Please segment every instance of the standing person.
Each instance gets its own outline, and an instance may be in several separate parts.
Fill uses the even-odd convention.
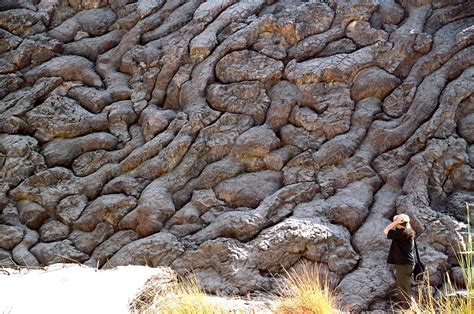
[[[393,216],[393,222],[385,227],[384,231],[383,231],[387,238],[392,240],[387,260],[387,263],[395,265],[395,272],[396,284],[398,291],[401,295],[401,299],[411,305],[413,298],[412,293],[410,288],[411,278],[415,263],[414,253],[413,255],[415,233],[410,224],[410,219],[408,215],[402,214]]]

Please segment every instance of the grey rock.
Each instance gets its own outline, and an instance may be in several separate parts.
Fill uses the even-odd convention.
[[[29,124],[35,131],[35,136],[43,141],[49,141],[57,137],[68,138],[89,133],[92,131],[102,131],[107,129],[108,125],[105,114],[94,115],[84,109],[75,101],[69,98],[52,95],[44,103],[30,111],[26,114],[26,118]]]
[[[64,45],[64,54],[71,55],[78,55],[86,58],[92,61],[95,61],[99,55],[109,50],[114,47],[119,43],[121,39],[125,32],[120,30],[116,30],[98,37],[91,38],[77,39],[75,37],[75,41]]]
[[[44,158],[38,151],[38,141],[32,137],[19,135],[0,135],[0,151],[5,155],[0,172],[0,174],[4,182],[12,188],[16,186],[24,179],[46,168]]]
[[[76,100],[80,102],[80,104],[88,110],[94,113],[100,113],[104,107],[112,103],[112,95],[106,90],[98,90],[94,88],[86,87],[82,87],[77,87],[71,88],[68,92],[69,97]]]
[[[465,201],[471,202],[474,189],[474,139],[472,135],[474,40],[474,7],[465,1],[337,1],[69,0],[3,0],[0,5],[0,225],[6,230],[0,238],[0,266],[38,266],[59,262],[80,262],[99,269],[129,264],[170,265],[185,277],[194,273],[207,292],[247,294],[260,290],[277,292],[283,271],[300,268],[303,261],[321,268],[338,287],[339,304],[347,312],[391,311],[389,295],[396,283],[390,267],[384,263],[390,243],[381,231],[396,213],[410,214],[423,258],[429,260],[430,284],[441,289],[446,269],[460,283],[455,249],[465,245],[466,219]]]
[[[22,78],[17,75],[13,74],[8,74],[4,75],[0,75],[0,99],[4,97],[10,93],[17,90],[22,87],[22,86],[24,82]]]
[[[106,5],[108,1],[106,0],[72,0],[68,2],[74,9],[79,10],[83,10],[94,9],[99,8]]]
[[[10,197],[15,201],[28,200],[33,201],[39,204],[49,211],[53,211],[58,202],[66,196],[78,193],[80,188],[71,171],[64,168],[56,167],[38,173],[26,179],[18,186],[10,191]]]
[[[132,209],[136,206],[137,202],[135,198],[130,196],[126,196],[121,194],[111,194],[107,195],[101,196],[96,199],[83,210],[80,217],[74,222],[74,227],[80,230],[92,232],[99,223],[103,221],[107,222],[113,226],[117,226],[123,217]]]
[[[34,230],[26,229],[25,231],[25,235],[22,241],[14,247],[12,251],[12,255],[13,259],[17,265],[28,266],[40,266],[41,264],[39,260],[30,252],[30,248],[38,242],[39,238],[39,234]]]
[[[388,41],[388,35],[385,31],[372,28],[369,22],[365,21],[353,21],[347,26],[346,31],[346,36],[351,39],[359,46],[365,46],[369,45],[374,44],[379,41]]]
[[[258,80],[264,82],[275,82],[281,78],[283,70],[283,62],[274,60],[256,52],[246,50],[246,51],[233,52],[221,59],[216,65],[216,74],[218,79],[225,83],[230,83],[254,80]]]
[[[34,68],[24,74],[25,81],[31,84],[35,82],[41,77],[50,76],[61,77],[65,80],[76,81],[83,81],[86,85],[94,87],[102,87],[103,85],[101,78],[96,73],[93,68],[94,64],[86,58],[79,56],[60,56],[62,57],[57,57]]]
[[[24,234],[23,230],[21,228],[14,226],[10,226],[2,224],[0,224],[0,244],[1,248],[9,250],[22,241]]]
[[[102,9],[93,9],[79,12],[73,17],[67,20],[60,25],[50,31],[49,30],[49,35],[62,41],[63,42],[69,42],[74,39],[75,36],[78,31],[82,30],[94,36],[102,35],[107,32],[108,27],[116,20],[116,14],[109,8],[104,8]]]
[[[278,139],[273,131],[265,126],[258,126],[249,129],[243,133],[237,138],[234,146],[232,150],[232,155],[236,157],[239,160],[243,160],[254,157],[255,158],[262,158],[268,153],[280,145],[280,140]]]
[[[128,129],[129,125],[133,124],[138,118],[134,110],[132,101],[121,101],[112,104],[108,107],[109,113],[108,115],[109,127],[110,132],[114,135],[117,136],[122,143],[128,142],[131,138]]]
[[[459,121],[458,127],[458,131],[461,136],[470,144],[474,143],[474,114],[470,114]]]
[[[11,9],[13,10],[0,11],[0,27],[8,31],[17,36],[24,37],[35,34],[40,32],[44,32],[46,28],[42,21],[42,17],[40,13],[27,9]]]
[[[155,106],[150,105],[141,112],[139,122],[142,128],[142,132],[145,140],[148,141],[166,129],[171,121],[177,116],[173,111],[169,110],[160,110]]]
[[[187,238],[190,241],[199,243],[219,237],[234,238],[243,241],[247,241],[253,238],[266,227],[281,221],[286,217],[291,214],[297,204],[303,202],[310,200],[319,190],[319,186],[311,182],[306,182],[285,186],[265,199],[257,208],[253,210],[246,208],[239,210],[228,211],[220,215],[206,227]]]
[[[251,116],[257,124],[262,124],[265,118],[266,112],[270,104],[270,101],[262,84],[258,82],[242,82],[227,85],[217,84],[210,85],[207,91],[208,100],[212,108],[220,111],[245,114]]]
[[[54,78],[41,78],[35,83],[33,87],[21,89],[6,96],[0,103],[0,128],[3,132],[14,133],[25,131],[29,132],[29,128],[26,124],[23,128],[19,128],[11,127],[15,124],[19,124],[14,122],[19,120],[25,122],[17,116],[22,116],[27,112],[33,108],[38,100],[46,96],[62,83],[62,79],[56,77]]]
[[[54,139],[43,146],[42,151],[46,163],[49,167],[60,166],[70,166],[75,158],[86,152],[103,149],[104,150],[112,150],[118,145],[118,139],[114,136],[108,133],[93,133],[85,136],[68,139]]]
[[[21,201],[16,204],[20,220],[25,225],[29,228],[34,230],[38,230],[42,225],[49,217],[48,213],[43,207],[36,203],[27,201]]]
[[[359,100],[366,98],[373,97],[382,100],[396,88],[400,83],[400,79],[395,76],[390,74],[383,70],[377,67],[370,67],[372,68],[365,69],[359,72],[354,79],[354,83],[351,92],[352,99]]]
[[[169,266],[177,257],[183,253],[184,249],[174,236],[168,233],[162,232],[135,241],[125,246],[112,256],[105,268],[109,268],[108,264],[113,267],[121,265],[147,265],[151,267],[162,266]]]
[[[278,190],[281,186],[282,176],[280,172],[272,171],[265,171],[253,173],[243,174],[231,179],[226,180],[218,184],[215,188],[216,194],[218,198],[223,200],[232,207],[250,207],[254,208],[259,205],[262,200],[267,196]]]
[[[349,38],[346,38],[331,42],[318,54],[318,57],[326,57],[339,54],[351,53],[357,49],[357,47],[352,40],[348,39]]]
[[[59,219],[65,224],[70,225],[77,220],[85,208],[87,204],[87,197],[80,194],[72,195],[67,196],[60,200],[60,201],[56,207],[56,213]]]
[[[162,185],[160,181],[157,180],[149,184],[142,193],[138,202],[138,205],[120,221],[119,228],[122,229],[132,229],[136,231],[141,235],[150,235],[159,231],[162,227],[165,221],[175,213],[175,207],[170,194]]]
[[[12,258],[12,256],[10,252],[8,250],[0,249],[0,265],[1,267],[10,268],[14,268],[15,266],[15,264]]]
[[[53,220],[48,222],[41,226],[40,230],[39,228],[40,238],[41,242],[50,242],[63,240],[67,238],[70,232],[70,227],[56,220]]]
[[[60,42],[42,34],[37,34],[24,39],[16,49],[4,54],[0,63],[0,73],[8,73],[20,70],[26,67],[32,67],[49,60],[55,57],[62,52],[63,48]]]
[[[85,253],[89,255],[93,252],[95,248],[114,233],[114,227],[110,224],[106,222],[98,223],[96,227],[92,232],[86,232],[78,230],[74,230],[69,236],[69,238],[73,243],[76,248]]]
[[[310,132],[306,130],[302,127],[296,127],[292,124],[288,124],[280,129],[281,142],[285,145],[290,146],[294,146],[301,150],[316,149],[327,139],[325,137],[319,129],[317,132]]]
[[[47,243],[39,243],[31,248],[31,252],[36,256],[42,265],[50,265],[56,263],[80,263],[86,261],[89,257],[85,254],[77,250],[72,244],[70,240],[63,240],[63,241]]]
[[[289,115],[293,106],[296,104],[299,98],[299,90],[292,84],[286,81],[282,81],[274,85],[270,91],[269,96],[271,100],[271,104],[268,110],[266,120],[266,124],[275,131],[278,130],[286,124],[287,124]]]
[[[131,230],[119,230],[113,234],[106,240],[102,243],[97,246],[90,257],[85,263],[87,265],[91,267],[101,267],[118,251],[123,247],[139,239],[139,235],[135,231]]]
[[[321,82],[342,82],[352,80],[357,72],[373,64],[376,59],[377,55],[389,47],[385,44],[378,43],[373,45],[365,47],[349,54],[343,54],[322,58],[318,58],[298,63],[295,59],[289,62],[285,69],[284,76],[289,81],[298,85]]]

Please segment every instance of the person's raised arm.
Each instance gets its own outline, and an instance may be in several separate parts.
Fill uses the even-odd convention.
[[[397,225],[402,222],[402,217],[399,216],[401,215],[398,215],[394,218],[396,218],[393,222],[386,226],[384,230],[383,231],[385,235],[387,235],[389,231]]]

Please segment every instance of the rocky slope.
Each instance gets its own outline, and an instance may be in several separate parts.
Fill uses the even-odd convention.
[[[2,0],[0,6],[0,258],[2,265],[46,265],[69,260],[105,268],[127,264],[168,265],[182,274],[192,269],[207,290],[240,294],[275,288],[274,275],[303,259],[321,265],[337,282],[344,305],[355,310],[383,308],[394,281],[389,267],[384,264],[389,244],[381,232],[394,213],[406,213],[412,217],[422,255],[429,259],[433,285],[440,285],[444,271],[459,274],[454,253],[465,229],[465,201],[474,201],[474,6],[467,0],[374,0],[370,1],[228,0]]]

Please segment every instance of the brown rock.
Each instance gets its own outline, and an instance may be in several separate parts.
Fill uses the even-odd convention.
[[[80,263],[86,261],[89,256],[77,250],[72,244],[70,240],[64,240],[59,242],[44,243],[40,243],[31,248],[31,252],[36,256],[42,265],[50,265],[56,263],[65,263],[78,262]]]
[[[461,136],[470,144],[474,143],[474,114],[471,114],[459,120],[458,125],[458,131]]]
[[[22,78],[15,74],[8,74],[4,75],[0,75],[0,99],[4,97],[10,93],[15,91],[22,87],[24,82]]]
[[[19,201],[16,205],[19,215],[20,221],[24,224],[29,228],[37,231],[46,220],[50,216],[47,212],[43,207],[36,203],[27,201]]]
[[[40,236],[40,240],[43,242],[50,242],[63,240],[67,238],[70,232],[70,227],[58,221],[54,220],[48,222],[41,226],[39,230]]]
[[[395,76],[390,74],[383,70],[377,67],[370,67],[372,68],[365,69],[359,72],[354,79],[354,83],[351,92],[352,99],[359,100],[366,98],[373,97],[382,100],[396,88],[400,83],[400,79]]]
[[[13,10],[0,11],[0,27],[10,32],[15,35],[22,37],[35,34],[40,32],[44,32],[46,28],[42,21],[40,13],[36,12],[26,9],[11,9]]]
[[[339,54],[344,54],[351,53],[357,49],[357,47],[352,40],[348,39],[349,38],[346,38],[331,42],[318,54],[318,57],[325,57],[334,55]]]
[[[388,35],[385,31],[381,30],[377,30],[371,27],[370,23],[366,21],[353,21],[347,26],[346,31],[346,36],[351,39],[359,46],[366,46],[374,44],[379,41],[388,41]]]
[[[297,102],[300,96],[299,91],[294,85],[286,81],[281,81],[273,86],[269,93],[269,96],[271,100],[271,104],[268,110],[265,124],[275,131],[279,130],[282,127],[288,122],[288,118],[292,108]]]
[[[56,208],[56,212],[60,220],[64,223],[70,225],[76,220],[77,220],[83,211],[87,204],[87,198],[83,195],[77,194],[75,195],[71,195],[64,198],[59,202]]]
[[[130,210],[136,206],[136,198],[119,194],[113,195],[113,194],[101,196],[96,199],[88,206],[84,209],[79,218],[74,223],[74,227],[80,230],[92,232],[99,223],[103,221],[107,222],[113,226],[117,226],[121,220]]]
[[[108,27],[116,20],[116,14],[109,8],[103,8],[101,9],[97,9],[87,10],[79,12],[71,18],[67,20],[60,25],[49,31],[49,35],[63,42],[69,42],[73,40],[78,31],[82,30],[94,36],[102,35],[107,32]]]
[[[102,243],[96,247],[89,260],[85,264],[91,267],[95,267],[99,268],[103,266],[116,252],[130,243],[136,240],[138,240],[139,236],[137,233],[132,230],[121,230],[116,232],[112,235],[106,240]]]
[[[75,230],[70,234],[69,239],[73,242],[75,247],[81,251],[89,255],[93,252],[95,248],[114,233],[114,227],[110,224],[106,222],[98,223],[96,227],[92,232],[86,232],[78,230]]]
[[[36,67],[24,74],[25,81],[31,84],[35,82],[40,78],[46,76],[52,76],[61,77],[65,80],[77,81],[81,81],[90,86],[95,87],[102,87],[103,85],[101,78],[93,71],[94,64],[86,58],[78,56],[62,56],[53,59]]]
[[[102,131],[108,129],[108,125],[105,114],[95,115],[82,108],[76,101],[65,97],[55,96],[50,96],[43,104],[28,112],[26,116],[27,121],[35,131],[35,136],[42,141],[49,141],[56,137],[68,138],[89,133],[92,131]]]
[[[267,95],[265,90],[260,82],[241,82],[227,85],[217,84],[210,85],[207,91],[207,98],[212,108],[217,110],[226,112],[246,114],[252,117],[257,124],[262,124],[265,118],[266,112],[270,104],[270,100]]]
[[[94,88],[86,87],[75,87],[71,88],[68,92],[69,97],[76,100],[80,102],[80,104],[88,110],[94,113],[100,113],[104,107],[112,103],[112,97],[110,93],[106,90],[98,90]]]
[[[5,225],[4,224],[0,224],[0,247],[4,249],[11,250],[16,245],[21,242],[24,236],[24,233],[22,229],[18,227]]]
[[[43,146],[42,153],[45,158],[46,163],[49,167],[60,166],[70,166],[75,158],[84,153],[89,151],[100,150],[98,149],[110,150],[114,149],[118,143],[118,139],[114,136],[108,133],[93,133],[91,134],[70,139],[54,139]]]
[[[75,41],[64,45],[64,54],[71,55],[77,55],[85,57],[91,61],[95,61],[99,55],[109,50],[114,47],[119,43],[121,39],[125,32],[121,30],[116,30],[98,37],[90,38],[78,38],[74,38]]]
[[[243,174],[231,179],[226,180],[220,183],[215,187],[215,191],[218,198],[223,200],[232,207],[250,207],[254,208],[258,206],[263,199],[267,196],[278,190],[281,186],[282,176],[280,172],[272,171],[264,171],[262,172]]]
[[[246,50],[244,51],[239,51],[228,54],[216,64],[216,74],[218,79],[224,83],[230,83],[253,80],[257,80],[263,82],[275,82],[281,78],[283,70],[283,63],[272,59],[253,51]]]
[[[108,269],[111,265],[113,267],[121,265],[147,265],[152,267],[161,266],[169,266],[178,256],[182,254],[184,250],[181,244],[172,234],[161,232],[150,236],[137,240],[125,246],[112,256],[108,263],[104,268]]]

